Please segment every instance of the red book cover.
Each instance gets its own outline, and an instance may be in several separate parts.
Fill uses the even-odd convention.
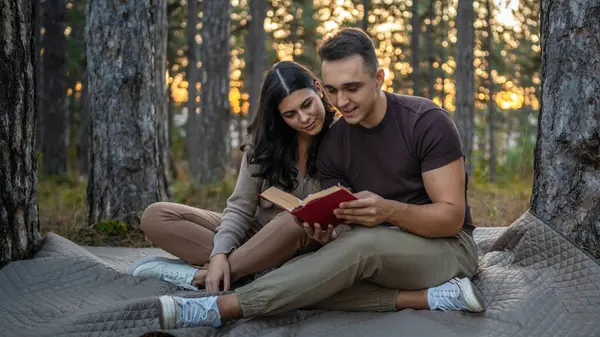
[[[341,186],[334,186],[330,188],[310,195],[303,200],[298,199],[298,198],[275,187],[271,187],[260,194],[261,197],[285,209],[302,221],[310,223],[318,223],[325,228],[330,224],[334,226],[338,225],[344,221],[337,218],[333,212],[338,207],[341,202],[349,201],[358,199],[350,191]]]

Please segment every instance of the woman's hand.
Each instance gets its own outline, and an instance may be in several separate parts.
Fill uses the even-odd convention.
[[[223,290],[225,291],[229,290],[230,284],[230,268],[227,256],[224,254],[217,254],[212,257],[209,264],[208,272],[205,279],[205,287],[207,291],[212,292],[218,292],[220,289],[221,282],[223,282]]]
[[[303,227],[308,236],[312,239],[324,245],[330,242],[335,239],[336,235],[331,224],[329,224],[326,231],[322,229],[320,224],[317,223],[311,224],[304,222]]]

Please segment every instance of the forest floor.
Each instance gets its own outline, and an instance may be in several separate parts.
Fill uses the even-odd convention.
[[[86,183],[85,179],[67,178],[60,181],[40,178],[38,185],[38,192],[40,227],[43,235],[51,231],[81,245],[105,246],[140,247],[152,247],[151,243],[146,240],[144,234],[138,230],[107,226],[99,229],[92,226],[87,226],[85,221],[86,203]],[[508,226],[517,219],[528,209],[531,195],[531,179],[523,179],[523,182],[516,182],[497,184],[489,184],[475,180],[469,183],[468,198],[470,204],[475,225],[488,227],[497,226]],[[184,177],[174,182],[172,201],[219,212],[223,210],[227,199],[235,185],[235,177],[227,178],[220,183],[202,187],[196,187]]]

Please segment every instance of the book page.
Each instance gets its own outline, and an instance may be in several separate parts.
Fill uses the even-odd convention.
[[[275,187],[270,187],[261,194],[262,197],[269,201],[274,203],[290,212],[298,206],[302,201],[293,195],[283,191]]]
[[[311,194],[304,199],[300,204],[300,205],[304,205],[311,201],[322,197],[328,195],[341,189],[345,189],[341,186],[337,186],[337,185],[324,190]]]

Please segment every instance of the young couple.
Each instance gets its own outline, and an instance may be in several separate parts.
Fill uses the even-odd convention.
[[[435,104],[424,98],[387,93],[382,90],[384,71],[379,67],[372,40],[359,29],[345,29],[326,41],[320,49],[322,84],[310,71],[293,62],[278,62],[268,72],[263,84],[257,116],[249,126],[250,142],[245,148],[237,184],[222,214],[171,203],[157,203],[147,207],[142,220],[142,229],[153,243],[187,263],[154,257],[142,259],[132,266],[130,273],[135,276],[156,278],[187,288],[204,287],[208,292],[229,291],[233,282],[243,277],[274,269],[226,295],[197,298],[161,296],[161,328],[167,329],[191,326],[220,326],[227,320],[275,314],[296,309],[319,309],[349,311],[392,311],[404,309],[459,310],[478,312],[484,310],[481,296],[470,280],[477,268],[477,256],[470,210],[466,200],[467,179],[459,134],[450,116]],[[257,195],[274,184],[301,198],[339,183],[351,189],[359,199],[341,204],[335,213],[348,224],[322,231],[320,224],[299,224],[297,219]],[[344,116],[334,123],[333,104]]]

